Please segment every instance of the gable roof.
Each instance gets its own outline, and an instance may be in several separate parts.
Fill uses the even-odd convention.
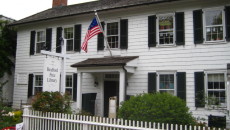
[[[34,22],[47,20],[54,19],[58,18],[71,16],[83,14],[91,13],[95,10],[99,11],[116,9],[137,6],[152,4],[155,4],[165,2],[178,1],[176,0],[100,0],[96,1],[85,3],[78,4],[66,6],[57,7],[48,9],[39,13],[33,15],[15,22],[11,24],[12,26],[17,25],[29,23]]]
[[[125,66],[127,62],[128,63],[130,61],[135,59],[139,57],[137,56],[126,56],[122,57],[111,57],[95,58],[90,58],[81,62],[76,63],[70,66],[73,67],[90,67],[105,66]]]

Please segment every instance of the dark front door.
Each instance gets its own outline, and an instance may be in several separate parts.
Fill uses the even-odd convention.
[[[117,96],[117,105],[119,101],[118,102],[119,94],[119,81],[104,81],[104,116],[107,117],[108,117],[109,103],[109,98],[112,97]]]

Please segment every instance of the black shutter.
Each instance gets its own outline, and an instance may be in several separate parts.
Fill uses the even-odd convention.
[[[157,43],[156,40],[156,16],[154,15],[152,16],[148,16],[148,47],[155,47]]]
[[[226,6],[225,9],[225,16],[226,30],[226,41],[230,41],[230,6]]]
[[[156,82],[157,84],[156,79],[156,73],[148,73],[148,93],[155,93],[156,91]]]
[[[195,107],[203,107],[205,106],[205,102],[204,89],[204,72],[196,72],[194,73],[195,79]]]
[[[57,27],[57,31],[56,40],[56,51],[57,53],[61,53],[61,47],[62,39],[61,41],[62,35],[62,27]]]
[[[199,44],[203,43],[203,21],[202,17],[203,11],[201,10],[194,10],[193,13],[193,21],[194,37],[194,42],[195,44]]]
[[[86,94],[82,94],[82,109],[87,112],[91,113],[93,116],[95,113],[95,101],[97,93],[88,93]]]
[[[104,37],[103,33],[99,33],[101,34],[98,34],[97,43],[97,50],[104,50]],[[104,27],[105,23],[103,22],[101,22],[101,25],[104,30]]]
[[[51,51],[52,45],[52,28],[47,28],[46,31],[46,51]]]
[[[177,72],[177,97],[178,97],[186,101],[186,72]]]
[[[30,38],[30,55],[34,55],[35,51],[35,38],[36,32],[35,31],[31,31]]]
[[[29,76],[28,80],[29,78],[28,83],[28,95],[27,95],[29,99],[33,94],[33,79],[34,75],[33,74],[29,74]]]
[[[176,24],[175,22],[176,26],[176,45],[185,45],[185,36],[184,32],[185,34],[184,27],[184,12],[178,12],[176,13],[175,14],[175,18]]]
[[[120,49],[128,49],[128,19],[123,19],[121,20],[120,21]]]
[[[79,52],[81,51],[81,30],[82,26],[79,24],[80,25],[75,25],[74,30],[75,28],[74,37],[74,51]]]
[[[77,73],[74,73],[73,76],[73,101],[77,101]]]

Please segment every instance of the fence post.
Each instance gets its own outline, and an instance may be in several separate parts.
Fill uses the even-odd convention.
[[[31,107],[31,105],[24,105],[23,108],[23,129],[25,130],[29,130],[29,117],[25,117],[29,115],[29,110]]]

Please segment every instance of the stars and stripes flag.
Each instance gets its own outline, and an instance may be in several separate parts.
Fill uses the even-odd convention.
[[[88,40],[92,38],[94,36],[100,33],[104,33],[103,32],[100,27],[98,22],[96,16],[95,16],[90,25],[87,32],[83,43],[81,47],[83,51],[84,50],[87,54],[88,49],[87,48],[88,44]]]

